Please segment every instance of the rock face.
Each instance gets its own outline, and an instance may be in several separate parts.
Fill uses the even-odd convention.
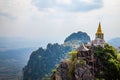
[[[89,65],[76,65],[75,70],[75,79],[78,80],[94,80],[93,77],[93,76],[90,70]]]
[[[53,80],[94,80],[93,77],[93,76],[90,70],[89,65],[85,64],[77,64],[77,62],[75,62],[75,65],[74,65],[69,62],[64,61],[60,63],[56,70],[56,73],[54,75],[54,79],[50,79]],[[73,68],[72,76],[70,71],[72,67],[70,66],[74,66],[76,68]]]
[[[56,73],[53,75],[52,74],[51,80],[53,80],[53,76],[54,77],[54,80],[94,80],[93,77],[93,70],[94,72],[93,68],[94,69],[93,65],[90,65],[94,63],[93,60],[92,55],[93,57],[93,52],[91,50],[92,48],[89,49],[83,45],[81,45],[76,51],[72,51],[71,54],[70,52],[71,58],[67,60],[64,60],[63,63],[62,61],[58,67],[57,66]]]
[[[56,80],[70,80],[70,77],[68,73],[69,73],[70,63],[65,62],[61,62],[57,69],[56,78]]]
[[[78,47],[81,43],[89,42],[90,40],[90,38],[86,33],[82,32],[77,32],[79,33],[74,33],[72,34],[68,37],[67,37],[62,45],[56,44],[58,43],[54,44],[48,44],[46,49],[40,48],[32,53],[29,60],[27,65],[23,68],[23,80],[41,80],[44,78],[42,77],[48,76],[48,78],[50,74],[55,67],[56,63],[57,65],[61,60],[62,59],[66,57],[68,52],[69,52],[75,48],[72,47],[78,45]],[[75,42],[79,42],[80,44],[79,44]],[[71,43],[72,41],[72,45]],[[68,78],[67,80],[69,80]]]

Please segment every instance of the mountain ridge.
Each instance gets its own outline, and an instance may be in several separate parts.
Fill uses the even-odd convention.
[[[52,44],[50,43],[48,44],[46,49],[44,49],[41,47],[37,50],[32,53],[29,60],[27,65],[23,68],[23,80],[28,80],[30,79],[35,80],[40,79],[40,80],[45,77],[45,75],[49,76],[51,73],[52,69],[54,69],[57,64],[63,59],[67,57],[67,54],[68,52],[73,50],[74,49],[73,46],[70,45],[76,45],[74,42],[75,39],[79,44],[86,43],[88,41],[90,41],[90,37],[86,34],[88,33],[82,32],[77,32],[79,33],[74,33],[69,36],[65,39],[67,41],[64,41],[64,43],[60,45],[58,43]],[[83,38],[76,38],[79,37],[80,37],[81,35]],[[86,38],[87,36],[87,40],[86,42]],[[69,43],[70,43],[72,44],[69,45]],[[84,40],[84,36],[85,38]],[[68,44],[66,44],[67,42]]]
[[[115,37],[117,38],[113,38],[108,41],[107,42],[111,45],[117,48],[120,47],[120,37]]]

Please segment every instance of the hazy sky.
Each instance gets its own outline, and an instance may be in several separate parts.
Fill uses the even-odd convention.
[[[65,38],[66,37],[70,34],[74,32],[80,31],[87,32],[91,37],[91,39],[94,39],[94,35],[96,32],[98,25],[99,21],[101,22],[102,28],[105,35],[105,39],[108,40],[115,37],[120,37],[120,0],[0,0],[0,37],[18,37],[29,38],[33,38],[37,40],[49,42],[58,42],[62,43]]]

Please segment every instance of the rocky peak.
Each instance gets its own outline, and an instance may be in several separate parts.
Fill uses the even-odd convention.
[[[78,48],[81,44],[90,42],[90,38],[87,33],[79,31],[80,32],[74,33],[73,33],[65,39],[64,44],[62,45],[67,46],[72,46],[70,47],[74,50]]]
[[[76,32],[78,33],[73,33],[69,36],[66,38],[64,42],[67,42],[75,40],[81,41],[85,43],[85,42],[89,42],[90,40],[90,38],[87,33],[80,31]]]

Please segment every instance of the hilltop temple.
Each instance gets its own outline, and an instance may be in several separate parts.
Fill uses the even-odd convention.
[[[104,47],[104,43],[105,43],[104,39],[104,35],[101,28],[101,24],[99,23],[97,31],[95,35],[95,41],[94,39],[91,43],[90,41],[90,44],[83,44],[78,48],[77,49],[78,53],[77,54],[77,60],[79,61],[80,60],[84,60],[85,61],[85,65],[89,65],[90,66],[86,69],[89,69],[91,73],[92,74],[88,73],[90,74],[83,74],[85,73],[81,71],[81,74],[86,75],[85,78],[87,78],[87,80],[90,79],[90,80],[94,80],[94,75],[95,77],[94,72],[99,72],[100,71],[99,67],[98,67],[93,64],[96,64],[97,59],[94,58],[94,54],[92,48],[95,47],[99,47],[97,46]],[[80,79],[76,79],[79,80],[81,79],[82,80],[84,77],[76,77]],[[76,76],[80,76],[80,74],[78,75]]]
[[[99,22],[98,28],[96,34],[95,34],[95,40],[91,41],[90,43],[83,44],[77,49],[77,51],[80,51],[82,55],[82,52],[85,53],[85,52],[89,52],[90,49],[91,49],[92,47],[94,47],[94,46],[97,47],[97,46],[104,47],[105,41],[104,41],[104,33],[102,32],[101,23]],[[81,52],[81,51],[83,51]]]
[[[93,64],[94,58],[94,56],[92,55],[94,55],[92,51],[92,49],[95,45],[96,48],[97,46],[104,47],[104,43],[105,43],[104,39],[104,35],[101,28],[101,24],[99,23],[97,31],[95,35],[95,41],[94,39],[91,43],[90,41],[90,44],[82,44],[78,49],[77,47],[78,54],[77,52],[77,57],[78,59],[82,59],[86,61],[86,63],[90,65],[90,67],[91,65],[93,70],[94,66],[90,64]]]

